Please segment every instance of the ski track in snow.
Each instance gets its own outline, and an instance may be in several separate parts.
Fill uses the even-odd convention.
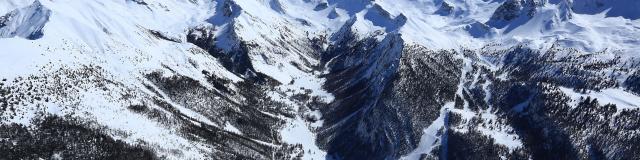
[[[444,122],[446,115],[449,111],[454,106],[454,102],[448,102],[441,108],[439,117],[435,120],[426,128],[422,131],[424,132],[419,141],[418,147],[408,154],[401,157],[401,159],[410,160],[415,160],[420,158],[421,154],[428,154],[439,145],[436,141],[441,141],[439,136],[437,134],[439,129],[443,129],[445,122]]]
[[[320,160],[325,159],[326,152],[320,149],[315,142],[316,137],[314,133],[307,128],[307,123],[299,117],[289,122],[284,129],[280,130],[284,141],[290,144],[302,144],[304,151],[304,155],[302,158],[306,160]]]

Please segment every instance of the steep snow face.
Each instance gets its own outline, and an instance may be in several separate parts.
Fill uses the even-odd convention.
[[[29,39],[36,39],[42,37],[42,29],[49,19],[50,14],[50,10],[41,5],[39,1],[35,1],[30,5],[23,8],[17,9],[10,12],[0,17],[0,38],[4,38],[13,37],[17,36]]]

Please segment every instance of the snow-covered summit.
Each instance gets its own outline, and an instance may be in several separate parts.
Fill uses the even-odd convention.
[[[30,5],[23,8],[16,9],[5,15],[0,17],[0,37],[7,38],[18,36],[29,39],[36,39],[42,36],[41,30],[45,24],[48,20],[50,15],[50,11],[42,5],[39,1],[35,1]]]

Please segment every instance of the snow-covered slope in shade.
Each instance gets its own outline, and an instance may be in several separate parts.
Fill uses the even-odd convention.
[[[0,17],[0,37],[5,37],[3,38],[18,36],[29,39],[36,39],[42,36],[41,30],[44,26],[48,20],[50,15],[50,10],[42,6],[39,1],[35,1],[34,3],[24,8],[17,9],[10,12],[5,15]]]

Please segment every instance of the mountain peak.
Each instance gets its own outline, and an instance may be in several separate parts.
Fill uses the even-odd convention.
[[[0,17],[0,37],[5,38],[13,37],[17,36],[33,40],[42,37],[42,29],[45,25],[49,19],[51,11],[43,6],[38,0],[35,0],[31,5],[21,8],[14,10]]]

